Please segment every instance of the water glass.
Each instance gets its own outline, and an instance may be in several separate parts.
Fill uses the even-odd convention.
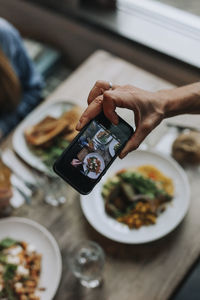
[[[43,191],[44,202],[52,206],[56,206],[55,207],[63,204],[66,202],[67,190],[67,185],[61,178],[57,177],[40,176],[37,181],[38,183],[39,188]]]
[[[84,241],[82,242],[81,242],[74,248],[69,257],[69,266],[71,270],[75,277],[79,279],[81,284],[86,287],[89,288],[94,288],[100,285],[102,280],[102,273],[104,265],[105,259],[105,257],[103,249],[96,243],[92,241]]]

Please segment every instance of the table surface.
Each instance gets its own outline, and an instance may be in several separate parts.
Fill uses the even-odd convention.
[[[191,187],[191,205],[187,216],[179,227],[163,239],[145,245],[126,245],[112,241],[100,235],[87,222],[80,208],[79,194],[70,187],[67,187],[67,202],[62,206],[57,208],[49,206],[39,197],[32,200],[31,205],[25,205],[14,211],[14,215],[30,218],[44,225],[55,236],[61,250],[63,262],[63,271],[61,283],[55,298],[60,300],[85,299],[105,300],[132,299],[143,300],[168,299],[199,255],[200,245],[200,231],[199,212],[200,208],[199,193],[199,186],[200,174],[198,169],[186,169]],[[132,84],[148,90],[152,90],[171,88],[171,84],[145,71],[103,51],[97,51],[87,60],[61,85],[44,101],[49,103],[64,100],[70,100],[86,108],[86,99],[89,91],[96,80],[101,79],[108,80],[118,84]],[[84,239],[93,240],[100,244],[106,253],[106,262],[103,276],[104,280],[102,286],[93,290],[88,290],[82,287],[72,275],[67,264],[67,260],[70,247]],[[4,148],[12,148],[12,133],[0,147]],[[132,117],[127,110],[123,110],[121,114],[129,123]],[[36,110],[40,110],[43,103]],[[158,131],[162,131],[162,125]]]

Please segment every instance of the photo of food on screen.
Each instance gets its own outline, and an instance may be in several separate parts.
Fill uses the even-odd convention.
[[[71,165],[77,169],[83,174],[88,177],[92,179],[97,179],[98,177],[108,164],[115,155],[120,147],[121,146],[120,142],[116,137],[116,136],[109,131],[101,124],[96,121],[92,121],[89,126],[81,136],[76,143],[74,147],[74,157],[71,162]]]

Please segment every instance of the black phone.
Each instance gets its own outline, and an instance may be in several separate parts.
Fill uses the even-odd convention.
[[[100,180],[125,145],[128,140],[133,134],[133,128],[121,118],[119,116],[119,121],[118,125],[112,124],[105,116],[103,112],[102,112],[86,125],[57,160],[54,164],[53,168],[56,174],[57,174],[80,193],[85,195],[91,192],[94,187]]]

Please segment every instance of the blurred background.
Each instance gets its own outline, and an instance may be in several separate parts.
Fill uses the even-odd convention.
[[[0,0],[1,9],[0,16],[11,22],[20,32],[25,40],[25,45],[39,72],[44,76],[46,83],[44,93],[45,97],[74,69],[96,49],[104,49],[133,63],[175,84],[179,85],[195,81],[199,79],[200,56],[199,58],[200,40],[199,30],[200,26],[200,6],[198,0],[185,1],[159,0],[145,0],[141,1],[129,0],[62,0],[56,1],[48,0],[32,0],[28,1],[16,0]]]
[[[25,92],[27,88],[27,78],[29,78],[30,92],[24,102],[15,114],[16,118],[2,114],[2,104],[0,114],[0,138],[8,133],[41,102],[47,98],[73,71],[93,53],[97,50],[102,49],[125,60],[142,69],[170,82],[170,84],[179,86],[199,81],[200,73],[200,6],[199,0],[86,0],[0,0],[0,17],[9,22],[16,28],[22,38],[23,44],[33,66],[28,68],[28,77],[23,79],[21,83]],[[173,297],[177,300],[192,299],[199,299],[200,264],[199,260],[193,272],[184,282],[182,289]],[[39,83],[34,85],[38,91],[37,98],[32,89],[36,76]],[[14,74],[12,78],[15,82],[16,92],[19,86]],[[32,94],[37,101],[28,101]],[[10,50],[14,51],[12,40]],[[26,107],[27,102],[31,103],[30,107]],[[1,133],[1,128],[5,128],[5,132]],[[22,66],[18,60],[18,67]],[[0,34],[2,28],[0,23]],[[8,68],[8,72],[12,71]]]

